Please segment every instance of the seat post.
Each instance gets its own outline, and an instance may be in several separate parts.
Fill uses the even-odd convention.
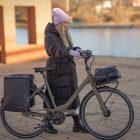
[[[42,75],[45,82],[45,84],[47,84],[46,79],[46,77],[45,72],[41,72]]]

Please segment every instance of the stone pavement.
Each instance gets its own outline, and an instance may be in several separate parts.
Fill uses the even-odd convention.
[[[120,82],[119,89],[126,93],[130,98],[133,104],[135,111],[135,118],[134,123],[130,131],[124,136],[119,140],[133,140],[131,139],[139,140],[140,134],[140,93],[139,89],[140,85],[140,59],[120,58],[99,57],[97,57],[95,66],[98,67],[112,65],[117,65],[119,68],[123,76],[122,80]],[[72,132],[72,127],[73,123],[71,118],[67,118],[64,124],[55,127],[58,128],[59,132],[57,135],[52,135],[44,133],[34,138],[31,139],[34,140],[94,140],[98,139],[94,137],[89,134],[75,133]],[[0,100],[3,96],[3,77],[6,75],[16,73],[34,73],[33,69],[34,67],[38,67],[45,66],[45,61],[39,61],[35,62],[23,63],[19,64],[7,65],[0,64]],[[18,140],[21,138],[18,138],[12,135],[5,129],[0,120],[0,140]],[[85,75],[84,67],[82,62],[77,62],[77,70],[79,79],[79,83],[84,79]],[[35,74],[36,80],[34,81],[38,84],[41,84],[42,80],[41,76],[39,74]],[[85,94],[84,93],[88,91],[88,87],[86,87],[82,92],[81,97],[80,95],[81,100],[83,98]]]

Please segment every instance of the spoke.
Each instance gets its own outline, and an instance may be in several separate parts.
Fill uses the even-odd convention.
[[[111,125],[111,127],[113,127],[113,123],[112,125],[110,118],[109,120]],[[114,130],[110,128],[113,134],[115,133],[113,132]]]
[[[44,116],[45,116],[47,112],[48,111],[44,110],[43,105],[43,100],[45,101],[43,98],[44,97],[39,96],[37,96],[41,98],[37,98],[36,103],[34,106],[30,108],[30,109],[34,111],[33,113],[31,112],[23,112],[25,113],[19,112],[12,112],[4,111],[5,122],[6,122],[8,127],[10,128],[11,132],[16,133],[18,133],[22,135],[26,135],[30,134],[32,135],[36,133],[38,132],[36,131],[40,131],[41,128],[40,127],[36,129],[34,128],[39,126],[37,125],[39,124],[43,124]],[[42,102],[39,101],[41,101],[42,99]]]
[[[121,124],[125,124],[125,123],[123,123],[117,120],[116,122],[116,120],[112,119],[109,120],[113,123],[115,121],[115,125],[113,126],[118,126],[116,125],[120,126],[120,124],[123,125]],[[127,122],[126,125],[122,128],[126,128],[125,127],[127,124]]]
[[[102,120],[103,118],[103,116],[99,117],[101,118],[97,118],[99,119],[94,121],[97,121],[93,124],[97,124],[96,123],[104,120]],[[93,121],[94,123],[93,118],[92,120],[88,120],[88,122],[89,122]],[[87,120],[86,119],[86,121],[87,121]]]
[[[96,121],[100,123],[99,124],[98,124],[96,129],[94,130],[100,130],[98,128],[102,127],[101,126],[100,124],[103,122],[101,121],[104,121],[104,117],[103,120],[102,120]],[[95,122],[94,126],[96,124]]]
[[[116,131],[115,130],[120,130],[118,128],[116,129],[117,128],[114,129],[114,126],[116,126],[110,118],[111,127],[113,128],[112,131],[113,133],[113,130],[115,134]]]
[[[129,110],[127,109],[118,109],[112,112],[117,112],[118,110],[121,111],[119,110],[129,112]]]
[[[125,116],[122,118],[126,117],[125,118],[130,115],[128,114],[130,113],[126,114],[117,114],[113,112],[112,115],[113,116]]]
[[[112,110],[116,110],[118,107],[123,108],[124,106],[124,104],[120,104],[116,107],[112,108]]]
[[[87,111],[95,112],[99,112],[100,111],[96,110],[87,109]]]
[[[17,123],[17,119],[20,119],[16,117],[13,118],[11,114],[11,116],[7,118],[7,115],[5,113],[5,119],[9,121],[7,122],[12,122],[10,123],[15,124]],[[15,119],[14,120],[14,118],[15,118]],[[12,121],[10,121],[10,120],[11,120]]]
[[[101,113],[96,112],[98,113],[87,113],[84,115],[90,115],[88,116],[92,115],[90,116],[99,115],[104,115]]]
[[[112,96],[113,92],[111,93],[110,94],[105,101],[104,104],[106,104],[107,100]]]

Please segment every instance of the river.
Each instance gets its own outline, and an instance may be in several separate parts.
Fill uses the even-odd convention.
[[[82,48],[83,49],[88,49],[92,50],[95,55],[106,56],[114,56],[129,57],[140,58],[140,29],[136,28],[75,28],[77,29],[73,28],[72,27],[71,32],[74,45],[74,46],[78,46]],[[17,29],[17,43],[20,44],[26,44],[28,43],[28,39],[27,30],[26,28],[21,28],[23,29]]]

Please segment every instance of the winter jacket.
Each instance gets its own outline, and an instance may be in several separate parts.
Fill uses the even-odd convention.
[[[58,106],[63,104],[67,102],[68,100],[73,94],[77,88],[77,78],[76,69],[73,57],[72,58],[69,54],[69,50],[72,49],[72,45],[68,48],[64,46],[63,42],[60,37],[60,36],[53,23],[48,23],[48,24],[45,29],[45,45],[46,51],[49,56],[46,66],[47,69],[46,74],[49,85],[55,100],[56,105]],[[79,97],[77,97],[69,108],[70,109],[76,109],[79,105]]]

